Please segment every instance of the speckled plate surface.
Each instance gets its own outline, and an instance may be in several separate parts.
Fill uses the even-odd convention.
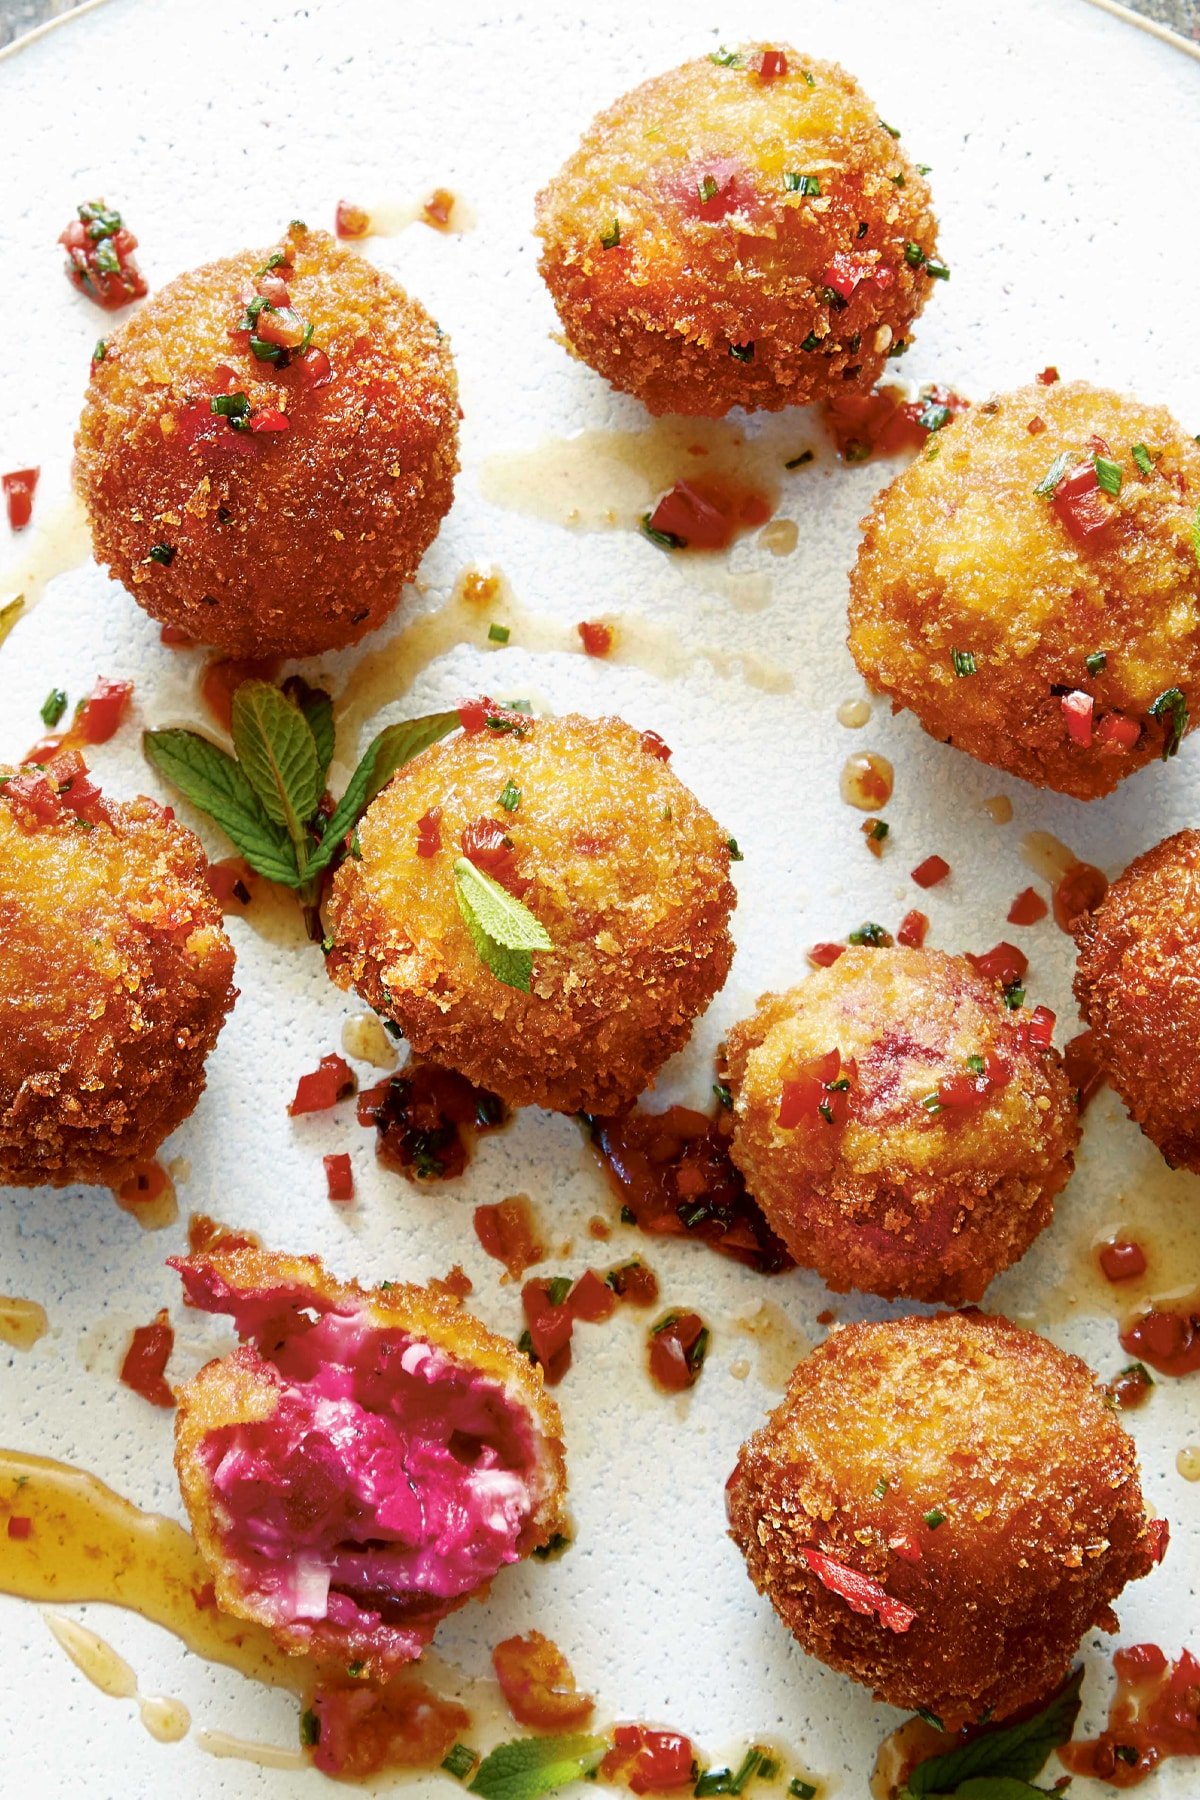
[[[916,898],[906,871],[935,849],[953,860],[953,880],[927,897],[934,944],[981,948],[999,938],[1012,895],[1029,881],[1019,842],[1038,827],[1111,872],[1200,811],[1197,744],[1090,808],[1005,781],[878,707],[865,731],[838,726],[837,704],[862,693],[844,644],[845,589],[860,517],[889,466],[837,467],[813,415],[772,422],[769,441],[817,458],[785,481],[782,512],[800,527],[789,557],[743,541],[727,571],[682,571],[632,530],[588,531],[498,501],[497,457],[582,431],[638,430],[645,418],[559,349],[530,234],[533,196],[597,108],[637,81],[720,41],[691,3],[594,9],[382,6],[363,0],[249,7],[226,0],[111,0],[1,60],[0,468],[42,464],[36,531],[0,545],[0,592],[61,559],[48,533],[67,496],[70,438],[101,316],[67,287],[54,239],[79,199],[101,192],[125,210],[152,287],[196,262],[273,239],[290,216],[329,224],[336,199],[401,203],[444,183],[478,214],[474,231],[447,238],[417,227],[365,247],[429,306],[450,335],[462,382],[464,466],[455,506],[387,637],[440,608],[469,563],[500,567],[518,606],[509,647],[495,653],[435,623],[397,666],[415,675],[386,716],[428,711],[480,686],[654,726],[675,748],[675,766],[742,844],[733,975],[658,1092],[705,1103],[715,1045],[761,991],[799,977],[806,946],[874,917],[893,927]],[[903,373],[982,397],[1046,365],[1132,390],[1200,425],[1200,371],[1188,337],[1200,267],[1193,220],[1200,137],[1200,67],[1177,48],[1079,0],[920,0],[763,4],[719,29],[789,39],[852,68],[931,173],[952,280],[934,294]],[[178,1297],[163,1257],[181,1248],[187,1211],[203,1209],[367,1280],[440,1274],[462,1260],[484,1318],[515,1335],[520,1302],[476,1244],[470,1210],[480,1199],[527,1191],[569,1251],[547,1265],[570,1273],[597,1259],[585,1221],[613,1207],[572,1121],[531,1113],[484,1143],[462,1183],[417,1190],[379,1168],[350,1108],[292,1124],[285,1109],[297,1078],[362,1009],[330,987],[315,949],[233,920],[241,998],[210,1063],[207,1095],[163,1153],[182,1160],[179,1225],[146,1234],[101,1191],[7,1192],[0,1207],[0,1289],[40,1300],[52,1329],[28,1354],[0,1350],[0,1443],[80,1463],[141,1504],[178,1514],[169,1420],[115,1382],[126,1331]],[[639,1717],[689,1732],[715,1757],[760,1736],[777,1737],[837,1795],[863,1796],[877,1745],[899,1717],[803,1655],[751,1589],[723,1527],[722,1487],[740,1441],[775,1401],[790,1328],[810,1340],[831,1297],[811,1274],[766,1281],[690,1245],[650,1243],[617,1227],[611,1256],[644,1249],[670,1302],[698,1306],[714,1333],[706,1372],[689,1399],[668,1402],[648,1386],[637,1317],[580,1330],[575,1367],[562,1387],[577,1542],[561,1561],[513,1570],[439,1631],[438,1650],[459,1669],[484,1676],[493,1642],[536,1625],[558,1640],[606,1717]],[[204,1726],[294,1746],[295,1702],[197,1660],[135,1615],[76,1607],[129,1658],[147,1691],[181,1695],[197,1728],[177,1746],[151,1742],[130,1703],[104,1699],[66,1660],[33,1606],[0,1600],[7,1783],[55,1797],[316,1794],[323,1778],[212,1759],[197,1742]],[[1049,1230],[988,1301],[1085,1355],[1105,1378],[1123,1364],[1113,1309],[1080,1272],[1097,1231],[1132,1217],[1152,1248],[1154,1292],[1186,1289],[1200,1278],[1200,1182],[1170,1174],[1106,1093],[1089,1112],[1079,1167]],[[39,733],[38,706],[53,683],[79,696],[99,672],[136,680],[136,720],[94,759],[112,792],[159,791],[138,750],[141,726],[195,719],[196,654],[170,652],[125,592],[83,563],[57,576],[0,651],[0,754],[19,755]],[[1148,1499],[1173,1522],[1168,1561],[1120,1602],[1121,1642],[1152,1638],[1176,1652],[1195,1628],[1199,1490],[1176,1473],[1176,1451],[1200,1436],[1200,1384],[1164,1382],[1130,1423],[1143,1455]],[[875,862],[837,788],[843,759],[869,746],[895,762],[891,853]],[[649,615],[667,636],[642,667],[543,650],[596,613]],[[1032,994],[1073,1031],[1070,943],[1049,921],[1026,933]],[[338,1210],[326,1203],[320,1154],[346,1148],[354,1158],[358,1203]],[[191,1369],[217,1339],[203,1320],[182,1316],[173,1374]],[[1087,1644],[1087,1722],[1104,1710],[1108,1643]],[[1163,1800],[1195,1791],[1194,1767],[1176,1762],[1156,1778]],[[358,656],[308,665],[343,690]],[[838,1319],[886,1314],[880,1302],[838,1298]],[[764,1300],[777,1310],[764,1337],[738,1328]],[[984,802],[1009,794],[1014,820],[996,825]],[[724,652],[758,657],[756,686]],[[193,818],[215,856],[228,853],[220,834]]]

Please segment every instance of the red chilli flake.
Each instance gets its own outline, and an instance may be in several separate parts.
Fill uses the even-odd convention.
[[[338,237],[344,239],[360,238],[369,234],[371,225],[370,217],[366,210],[346,200],[338,200],[335,212],[335,232]]]
[[[344,1203],[351,1201],[354,1195],[354,1185],[351,1159],[348,1153],[337,1153],[323,1156],[323,1162],[327,1182],[328,1198],[331,1202]]]
[[[1057,366],[1049,365],[1035,377],[1040,385],[1054,385],[1060,378]]]
[[[1103,746],[1110,746],[1119,750],[1127,750],[1135,747],[1142,737],[1142,725],[1118,712],[1113,712],[1102,717],[1095,726],[1095,738]]]
[[[690,1739],[677,1733],[652,1729],[638,1724],[618,1725],[613,1732],[613,1747],[603,1759],[598,1772],[602,1780],[609,1781],[623,1774],[630,1789],[635,1795],[656,1794],[694,1785],[695,1753]]]
[[[550,1297],[550,1284],[541,1278],[526,1282],[522,1290],[522,1302],[533,1352],[542,1368],[546,1386],[558,1385],[569,1368],[571,1363],[571,1342],[574,1318],[566,1303],[554,1303]]]
[[[760,80],[767,82],[786,77],[788,73],[788,64],[785,52],[769,49],[764,51],[759,70]]]
[[[1039,1004],[1027,1019],[1017,1025],[1018,1036],[1028,1045],[1042,1049],[1049,1048],[1053,1040],[1053,1034],[1056,1023],[1056,1014],[1048,1008]]]
[[[31,519],[34,492],[40,475],[40,467],[9,472],[0,477],[0,485],[5,497],[9,527],[14,532],[26,529]]]
[[[1098,1260],[1106,1279],[1115,1284],[1140,1277],[1147,1269],[1147,1259],[1141,1246],[1135,1242],[1115,1241],[1104,1246],[1100,1251]]]
[[[1070,536],[1077,542],[1085,544],[1108,530],[1111,520],[1111,511],[1101,500],[1094,460],[1090,457],[1068,473],[1055,489],[1050,503],[1051,508]],[[1090,744],[1090,716],[1087,740]]]
[[[1090,748],[1093,740],[1093,723],[1094,697],[1082,691],[1076,690],[1061,696],[1061,706],[1068,737],[1075,744],[1082,748]]]
[[[113,680],[102,677],[97,680],[76,721],[74,729],[85,742],[92,745],[107,742],[114,736],[124,717],[134,690],[132,681]]]
[[[951,873],[950,865],[939,855],[931,855],[911,871],[911,878],[921,889],[929,889],[945,880]]]
[[[834,942],[823,942],[815,945],[806,953],[810,963],[817,967],[826,968],[832,966],[845,951],[846,945]]]
[[[928,917],[923,912],[914,909],[908,912],[901,922],[896,935],[896,942],[905,947],[920,948],[924,945],[930,924]]]
[[[460,844],[463,853],[473,864],[518,897],[528,889],[530,883],[519,875],[516,866],[516,850],[503,822],[487,817],[481,817],[466,826],[460,835]]]
[[[174,1334],[167,1311],[162,1309],[151,1323],[134,1329],[120,1372],[120,1381],[151,1404],[166,1409],[175,1407],[175,1395],[165,1379],[164,1372],[174,1346]]]
[[[876,1614],[881,1624],[897,1634],[905,1634],[917,1617],[916,1611],[890,1595],[878,1582],[820,1552],[802,1547],[799,1552],[809,1568],[827,1589],[843,1598],[854,1612],[865,1615]]]
[[[1047,429],[1045,421],[1039,415],[1035,415],[1027,424],[1027,430],[1030,435],[1039,435]]]
[[[578,624],[576,628],[586,655],[593,657],[605,657],[611,649],[613,641],[613,632],[611,627],[603,623],[585,621]]]
[[[32,1535],[32,1519],[26,1516],[12,1515],[7,1522],[7,1535],[10,1540],[17,1541],[25,1541]]]
[[[1031,926],[1046,917],[1049,911],[1049,904],[1034,888],[1028,887],[1018,894],[1012,903],[1006,916],[1007,922],[1020,926]]]
[[[1028,959],[1020,949],[1003,941],[981,956],[966,952],[967,959],[982,977],[996,981],[1007,987],[1020,980],[1028,969]]]
[[[356,1078],[346,1061],[338,1054],[330,1054],[322,1057],[317,1070],[300,1076],[294,1097],[288,1108],[289,1115],[293,1117],[313,1112],[326,1110],[355,1093],[357,1088]]]
[[[641,735],[641,747],[644,752],[664,762],[670,759],[672,751],[659,734],[652,730],[644,730]]]
[[[418,821],[416,828],[416,854],[422,859],[431,859],[438,854],[442,847],[441,821],[443,811],[439,806],[426,812]]]

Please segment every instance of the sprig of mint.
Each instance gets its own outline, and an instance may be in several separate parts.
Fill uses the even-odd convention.
[[[297,892],[314,928],[320,876],[333,862],[369,804],[396,771],[423,750],[460,726],[457,709],[389,725],[372,740],[328,819],[319,812],[335,745],[332,703],[328,694],[294,677],[281,689],[261,680],[246,680],[234,690],[231,712],[232,756],[205,735],[179,727],[145,732],[143,751],[156,770],[191,802],[215,821],[256,872]]]
[[[1009,1800],[1033,1800],[1047,1791],[1032,1784],[1052,1751],[1070,1739],[1079,1711],[1083,1670],[1080,1666],[1041,1712],[1015,1725],[999,1726],[946,1753],[925,1759],[908,1776],[899,1800]]]
[[[593,1774],[607,1749],[604,1738],[581,1734],[561,1737],[534,1737],[512,1741],[494,1748],[480,1765],[468,1790],[486,1800],[530,1800]]]
[[[460,856],[454,861],[453,872],[457,902],[479,957],[500,982],[526,993],[530,991],[533,951],[552,949],[552,942],[544,927],[524,905],[496,881],[477,868],[466,856]]]

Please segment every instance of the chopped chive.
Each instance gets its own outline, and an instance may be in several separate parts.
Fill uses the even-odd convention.
[[[927,259],[925,263],[925,273],[933,280],[950,280],[950,270],[944,262]]]
[[[627,1225],[636,1225],[639,1221],[636,1213],[631,1207],[623,1204],[620,1209],[620,1222]]]
[[[935,1091],[922,1099],[921,1104],[924,1109],[932,1114],[939,1113],[943,1108],[938,1092]]]
[[[872,841],[882,841],[888,836],[890,827],[886,821],[879,819],[875,819],[868,824],[867,834]]]
[[[946,1521],[946,1514],[935,1508],[923,1513],[924,1522],[931,1530],[936,1529]]]
[[[917,268],[926,262],[925,253],[919,244],[911,241],[906,243],[904,253],[905,260],[912,268]]]
[[[909,346],[909,341],[902,338],[895,341],[889,349],[887,353],[889,359],[895,359],[905,354]]]
[[[673,533],[658,530],[651,524],[651,515],[648,511],[641,518],[641,529],[644,535],[659,548],[666,550],[686,548],[686,540]]]
[[[784,186],[786,191],[795,192],[804,197],[819,197],[821,193],[819,177],[799,172],[786,172],[784,176]]]
[[[490,623],[488,633],[488,640],[495,643],[504,644],[508,642],[510,637],[510,628],[496,623]]]
[[[174,560],[177,553],[176,547],[164,542],[153,544],[148,553],[148,559],[165,566],[169,567]]]
[[[1106,652],[1098,651],[1088,655],[1085,660],[1085,666],[1089,674],[1096,675],[1105,670],[1107,661]]]
[[[794,470],[809,463],[814,460],[814,453],[810,450],[805,450],[796,456],[785,461],[784,467],[788,470]]]
[[[708,60],[718,66],[728,68],[741,67],[741,58],[739,53],[730,51],[723,46],[710,55]]]
[[[109,274],[120,273],[120,262],[112,243],[106,239],[98,245],[95,255],[95,265],[98,272]]]
[[[933,433],[941,429],[948,423],[952,416],[951,407],[927,398],[923,403],[915,422],[929,432]]]
[[[754,341],[741,344],[729,343],[729,355],[740,362],[747,363],[753,360],[755,349]]]
[[[498,804],[507,811],[512,812],[518,807],[521,797],[521,790],[509,779],[502,790],[498,798]]]
[[[571,1278],[563,1276],[552,1277],[547,1285],[547,1297],[551,1305],[558,1306],[563,1304],[573,1284]]]
[[[556,1556],[569,1547],[571,1540],[567,1535],[561,1532],[556,1532],[543,1544],[534,1547],[532,1552],[533,1556],[540,1560],[548,1560]]]
[[[1026,993],[1025,988],[1017,982],[1013,982],[1003,989],[1003,998],[1006,1006],[1011,1010],[1016,1010],[1024,1004]]]
[[[745,860],[743,854],[740,850],[736,838],[730,837],[726,841],[726,846],[730,856],[731,861],[738,862]]]
[[[534,1352],[531,1335],[527,1328],[521,1334],[517,1341],[517,1349],[535,1363],[537,1359]]]
[[[880,1476],[871,1491],[871,1497],[877,1500],[882,1500],[885,1496],[890,1485],[889,1481],[886,1477]]]
[[[779,1772],[779,1764],[777,1759],[765,1754],[759,1764],[757,1773],[760,1780],[771,1781],[777,1777]]]
[[[788,1793],[795,1800],[816,1800],[818,1790],[815,1785],[806,1781],[799,1777],[795,1777],[789,1784]]]
[[[680,1316],[677,1311],[669,1311],[651,1327],[650,1336],[658,1335],[676,1322]]]
[[[915,1715],[939,1732],[944,1731],[945,1727],[941,1719],[935,1713],[923,1708],[918,1708]]]
[[[64,689],[52,688],[40,708],[40,715],[44,724],[51,729],[58,724],[67,708],[68,698]]]
[[[889,178],[895,187],[902,188],[906,185],[905,175],[901,172],[891,175]]]
[[[698,194],[702,203],[707,203],[717,196],[719,189],[716,179],[710,174],[705,174],[699,181],[697,185]]]
[[[1162,754],[1162,760],[1167,760],[1177,753],[1188,724],[1189,714],[1185,696],[1177,686],[1162,691],[1152,703],[1149,709],[1150,716],[1160,721],[1169,717],[1170,723]]]
[[[107,346],[106,341],[102,338],[97,341],[92,354],[92,360],[95,362],[101,362],[106,359],[107,351]]]
[[[320,1721],[313,1709],[306,1709],[301,1713],[299,1722],[301,1743],[308,1748],[320,1743]]]
[[[886,946],[890,941],[889,935],[883,927],[873,922],[867,922],[850,933],[848,941],[851,945],[875,947]]]
[[[250,407],[249,399],[245,392],[240,391],[230,394],[213,396],[210,400],[210,413],[231,419],[244,417],[249,413]]]
[[[1153,472],[1155,461],[1154,457],[1144,444],[1138,443],[1131,447],[1131,457],[1138,470],[1143,474],[1148,475]]]
[[[712,1089],[720,1105],[727,1109],[731,1109],[733,1105],[733,1098],[731,1088],[723,1083],[715,1082]]]
[[[1122,479],[1122,472],[1119,464],[1096,453],[1093,457],[1093,463],[1098,485],[1101,490],[1112,496],[1119,495]]]
[[[1053,461],[1046,473],[1034,487],[1034,493],[1043,497],[1051,496],[1066,473],[1070,460],[1069,452],[1061,452]]]
[[[951,653],[952,666],[957,677],[962,678],[974,675],[978,669],[974,653],[970,650],[962,651],[954,648]]]
[[[966,1060],[966,1066],[971,1073],[981,1075],[985,1072],[985,1063],[984,1058],[978,1055],[971,1055]]]
[[[440,1767],[461,1781],[473,1770],[478,1760],[478,1753],[461,1743],[455,1743],[442,1760]]]
[[[621,240],[621,230],[619,218],[614,217],[608,229],[601,233],[600,240],[603,249],[607,250],[617,247]]]
[[[286,359],[287,353],[283,347],[271,343],[252,333],[249,340],[249,348],[257,360],[279,365]]]
[[[894,139],[899,139],[901,135],[899,130],[880,118],[878,121],[884,130]]]
[[[347,1665],[346,1673],[350,1678],[358,1679],[365,1673],[367,1665],[362,1659],[355,1659]]]
[[[918,175],[925,176],[931,172],[931,165],[917,164],[916,167]]]
[[[806,68],[801,71],[802,78],[809,87],[815,87],[815,79],[811,72]]]
[[[810,333],[801,344],[801,350],[810,352],[819,348],[822,341],[820,337],[815,333]]]

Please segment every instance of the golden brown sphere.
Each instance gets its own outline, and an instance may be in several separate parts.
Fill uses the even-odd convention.
[[[727,1492],[730,1524],[753,1581],[806,1651],[871,1688],[877,1698],[906,1709],[931,1711],[952,1731],[989,1713],[1001,1717],[1039,1701],[1061,1680],[1085,1631],[1117,1628],[1110,1605],[1129,1581],[1146,1575],[1166,1548],[1165,1524],[1147,1519],[1134,1447],[1084,1362],[1012,1322],[971,1312],[847,1326],[835,1332],[797,1367],[783,1402],[742,1449]]]
[[[1195,1051],[1200,1038],[1200,830],[1179,831],[1137,858],[1110,887],[1096,911],[1072,922],[1079,953],[1074,987],[1084,1019],[1093,1032],[1101,1066],[1134,1118],[1172,1166],[1200,1172],[1200,1068]]]
[[[197,838],[148,797],[121,804],[98,797],[73,810],[55,796],[57,761],[47,771],[0,769],[0,1183],[28,1186],[91,1183],[118,1186],[193,1110],[205,1084],[204,1065],[235,997],[233,948],[221,928],[221,913],[206,882],[207,859]]]
[[[911,328],[933,285],[928,268],[941,272],[928,186],[855,80],[844,70],[781,45],[752,44],[697,59],[642,84],[596,117],[571,157],[538,198],[537,230],[544,244],[540,265],[572,351],[616,387],[640,398],[651,411],[720,416],[735,406],[772,411],[874,383]]]
[[[735,1098],[731,1154],[772,1227],[800,1264],[816,1269],[831,1287],[955,1304],[980,1298],[992,1277],[1019,1259],[1053,1216],[1053,1199],[1070,1176],[1079,1132],[1077,1109],[1058,1054],[1048,1045],[1053,1016],[1009,1009],[997,984],[979,975],[966,958],[932,950],[854,948],[786,993],[764,995],[752,1017],[733,1028],[727,1044],[728,1081]]]
[[[1200,686],[1200,573],[1192,536],[1200,492],[1200,451],[1165,409],[1080,383],[1028,386],[959,415],[875,501],[851,580],[849,644],[868,685],[914,713],[926,732],[994,766],[1083,800],[1107,793],[1132,771],[1175,749]]]
[[[399,1025],[415,1051],[456,1070],[515,1105],[608,1114],[633,1100],[688,1037],[694,1020],[724,983],[733,953],[727,922],[735,902],[727,835],[657,754],[661,742],[612,717],[539,719],[495,713],[505,728],[478,727],[435,745],[410,762],[372,804],[358,829],[361,859],[345,861],[335,880],[330,908],[330,975]],[[548,932],[552,949],[534,952],[529,992],[504,983],[481,958],[456,899],[454,865],[463,854],[510,889]]]
[[[448,346],[429,315],[390,278],[325,234],[294,224],[276,251],[247,251],[183,275],[158,292],[107,339],[104,357],[94,365],[76,440],[76,482],[90,514],[96,556],[152,616],[233,657],[304,656],[352,644],[390,615],[450,506],[457,463],[457,383]],[[301,340],[311,325],[308,348],[276,344],[268,336]],[[254,312],[253,331],[237,329]],[[258,307],[268,293],[278,304]]]

